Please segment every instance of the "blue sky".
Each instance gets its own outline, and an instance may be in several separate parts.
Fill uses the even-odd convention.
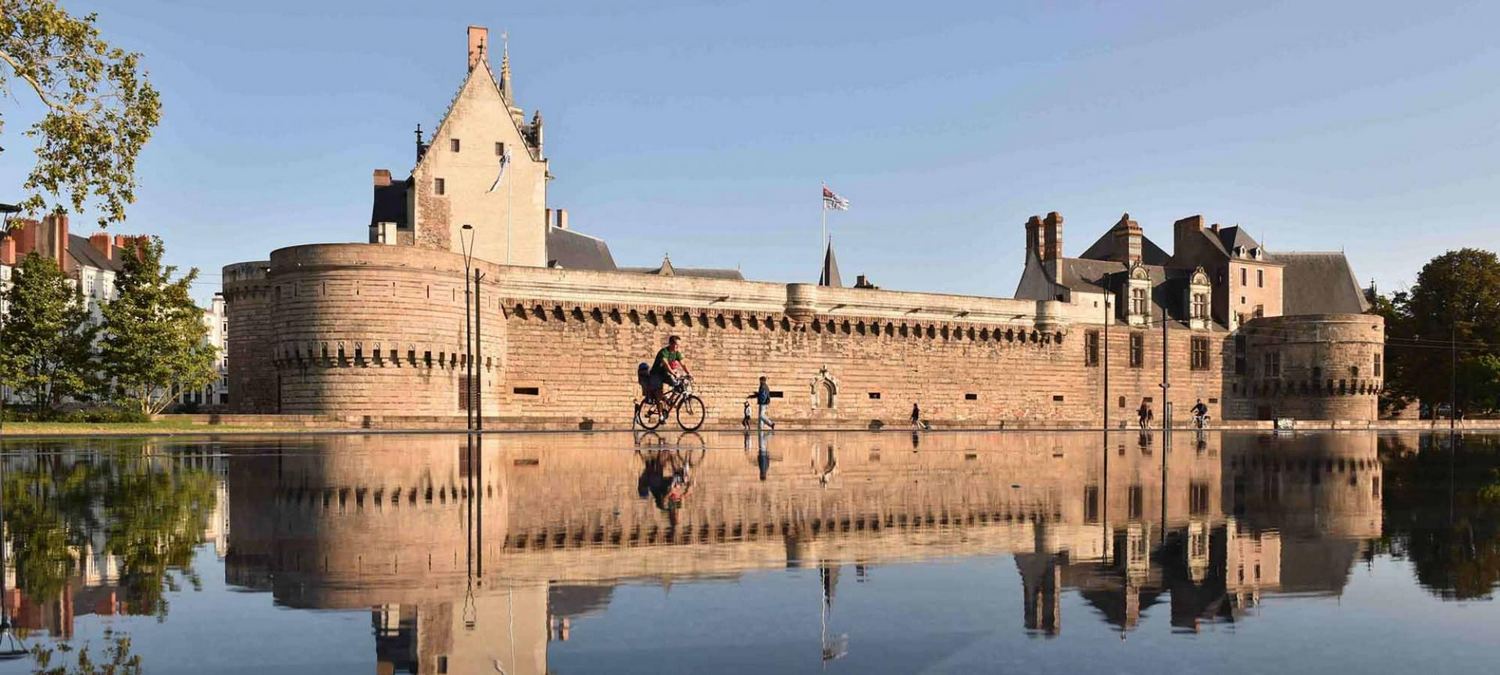
[[[1171,221],[1200,212],[1212,222],[1244,225],[1272,250],[1347,250],[1358,275],[1387,289],[1404,286],[1429,257],[1460,245],[1494,248],[1500,193],[1500,48],[1492,33],[1500,18],[1498,3],[1181,3],[559,2],[78,2],[64,2],[73,12],[98,11],[106,38],[142,54],[164,102],[164,121],[141,158],[139,200],[117,231],[161,234],[175,263],[204,268],[202,296],[213,292],[221,266],[291,244],[365,239],[373,168],[411,169],[414,125],[433,128],[463,78],[466,24],[509,30],[518,104],[543,110],[552,169],[551,204],[569,209],[574,228],[606,238],[621,264],[650,264],[669,251],[676,265],[740,267],[751,278],[782,281],[817,279],[820,182],[825,180],[854,204],[830,219],[845,278],[862,272],[886,288],[1009,296],[1019,275],[1026,216],[1058,210],[1066,217],[1065,250],[1075,256],[1127,211],[1158,241],[1169,246]],[[16,190],[32,157],[20,133],[35,105],[13,86],[0,160],[0,190]]]

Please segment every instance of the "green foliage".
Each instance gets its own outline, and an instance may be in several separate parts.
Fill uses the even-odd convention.
[[[1457,436],[1457,450],[1450,447],[1448,437],[1424,436],[1417,451],[1390,452],[1403,441],[1400,437],[1381,437],[1383,458],[1385,539],[1393,553],[1411,559],[1419,583],[1442,597],[1461,600],[1492,597],[1500,579],[1500,498],[1500,438],[1487,435]]]
[[[59,7],[54,0],[5,0],[0,17],[0,63],[0,86],[9,91],[13,82],[25,85],[42,105],[46,113],[24,133],[37,141],[35,163],[24,184],[25,195],[19,205],[27,212],[80,212],[90,202],[100,209],[99,225],[124,220],[126,204],[134,203],[136,159],[160,119],[160,96],[148,82],[139,55],[111,46],[99,36],[94,13],[77,19]]]
[[[55,261],[32,253],[14,269],[11,288],[1,294],[8,305],[6,315],[0,318],[0,381],[15,390],[20,398],[38,411],[53,408],[65,397],[76,397],[94,389],[97,371],[91,344],[97,332],[82,297]]]
[[[136,409],[105,405],[64,411],[54,410],[24,411],[7,408],[4,413],[4,422],[44,422],[70,424],[144,424],[152,421],[151,416]]]
[[[1419,399],[1429,403],[1448,402],[1454,382],[1453,354],[1446,348],[1449,340],[1457,340],[1460,365],[1458,380],[1459,413],[1496,410],[1496,388],[1500,386],[1500,372],[1490,367],[1484,357],[1500,354],[1500,259],[1493,252],[1467,248],[1437,256],[1424,266],[1410,292],[1376,298],[1372,311],[1386,317],[1388,339],[1385,377],[1388,393],[1396,398]]]
[[[57,456],[36,456],[4,472],[6,535],[9,540],[18,589],[33,599],[56,597],[76,572],[80,547],[102,533],[104,544],[102,553],[117,556],[122,599],[128,613],[165,617],[168,608],[164,592],[178,588],[178,574],[196,589],[200,582],[191,567],[193,552],[216,505],[215,476],[208,471],[178,467],[129,451],[98,459],[68,463]]]
[[[104,651],[104,661],[97,663],[93,661],[87,644],[78,651],[71,668],[65,661],[75,649],[67,643],[59,643],[54,646],[38,646],[31,652],[35,662],[33,675],[138,675],[143,672],[141,656],[131,654],[131,641],[128,635],[111,639]],[[62,661],[59,665],[53,666],[53,660]]]
[[[169,406],[181,391],[200,388],[217,378],[215,348],[204,341],[208,329],[202,324],[202,312],[191,299],[190,288],[198,273],[195,268],[174,281],[176,267],[162,265],[163,245],[159,238],[153,237],[125,255],[123,269],[116,281],[117,298],[104,304],[103,313],[105,321],[100,357],[105,373],[112,378],[117,395],[143,414],[156,414]]]

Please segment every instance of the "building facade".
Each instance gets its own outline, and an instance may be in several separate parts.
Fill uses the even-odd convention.
[[[740,402],[763,374],[773,387],[773,415],[803,424],[868,427],[904,422],[915,403],[936,423],[987,427],[1017,421],[1063,425],[1118,425],[1144,401],[1162,414],[1169,403],[1182,412],[1201,399],[1215,418],[1375,419],[1384,324],[1369,314],[1342,254],[1272,254],[1241,228],[1208,226],[1197,215],[1174,224],[1174,253],[1159,248],[1128,215],[1076,259],[1064,256],[1060,214],[1026,222],[1027,263],[1014,298],[969,297],[841,286],[830,249],[818,284],[748,282],[733,270],[616,266],[606,243],[570,228],[565,210],[547,206],[540,114],[527,120],[515,104],[507,54],[498,81],[487,66],[485,30],[469,28],[468,77],[430,142],[418,141],[416,167],[404,182],[376,170],[369,244],[317,244],[279,249],[266,260],[227,265],[224,272],[231,408],[239,412],[462,418],[468,401],[465,345],[466,269],[478,267],[479,379],[483,414],[501,423],[582,427],[627,424],[636,398],[635,368],[672,335],[680,335],[712,421],[737,422]]]

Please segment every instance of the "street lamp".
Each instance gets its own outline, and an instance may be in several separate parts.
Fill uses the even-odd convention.
[[[474,369],[473,335],[471,319],[472,315],[472,302],[469,281],[472,257],[471,245],[473,234],[473,226],[465,223],[461,228],[460,237],[461,249],[464,257],[465,305],[465,377],[464,396],[467,430],[473,431],[475,427],[474,394]]]

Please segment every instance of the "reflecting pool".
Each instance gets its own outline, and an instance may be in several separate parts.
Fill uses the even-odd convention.
[[[73,664],[83,649],[92,661],[136,662],[148,673],[259,672],[327,673],[814,672],[1255,672],[1366,671],[1489,672],[1500,644],[1500,612],[1492,601],[1500,574],[1500,434],[1211,433],[796,433],[746,434],[322,435],[202,438],[8,440],[3,443],[3,635],[0,674]]]

